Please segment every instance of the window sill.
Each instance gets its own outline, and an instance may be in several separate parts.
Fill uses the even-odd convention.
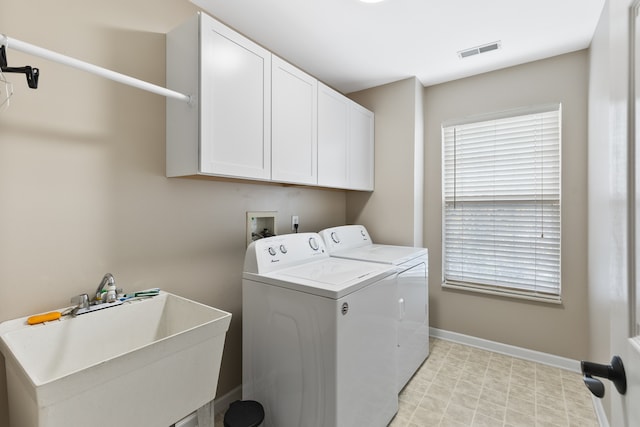
[[[541,294],[537,294],[529,292],[508,289],[494,288],[490,288],[482,286],[467,284],[460,284],[443,282],[441,286],[444,289],[449,289],[497,296],[509,298],[526,300],[546,303],[558,305],[562,304],[562,300],[560,295],[557,296]]]

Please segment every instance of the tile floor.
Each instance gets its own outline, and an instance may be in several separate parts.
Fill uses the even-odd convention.
[[[459,427],[478,426],[501,427],[599,427],[590,394],[584,385],[580,374],[447,341],[432,338],[429,357],[400,394],[399,399],[399,411],[388,427],[411,427],[452,426]],[[223,427],[222,414],[215,419],[215,427]]]
[[[517,427],[558,426],[595,427],[599,425],[594,411],[590,393],[583,384],[580,374],[447,341],[432,338],[430,356],[401,393],[399,399],[399,410],[389,427],[468,426],[510,426]]]

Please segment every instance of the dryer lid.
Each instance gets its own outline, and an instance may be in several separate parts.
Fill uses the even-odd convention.
[[[330,256],[335,257],[373,262],[396,265],[400,265],[419,257],[426,257],[428,253],[426,248],[403,246],[373,244],[365,246],[332,252]]]

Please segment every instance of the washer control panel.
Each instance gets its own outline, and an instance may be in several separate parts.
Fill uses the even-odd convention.
[[[297,233],[277,236],[257,240],[252,243],[247,250],[247,257],[255,257],[255,264],[259,273],[264,273],[293,265],[305,260],[320,258],[329,256],[322,238],[316,233]]]

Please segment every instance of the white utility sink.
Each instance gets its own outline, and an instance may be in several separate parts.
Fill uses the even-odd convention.
[[[5,356],[9,401],[10,423],[11,427],[58,427],[62,426],[93,427],[137,427],[142,426],[167,427],[214,399],[226,332],[230,324],[231,314],[166,292],[152,298],[127,302],[118,306],[75,317],[68,316],[56,321],[29,326],[24,318],[0,323],[0,350]]]

